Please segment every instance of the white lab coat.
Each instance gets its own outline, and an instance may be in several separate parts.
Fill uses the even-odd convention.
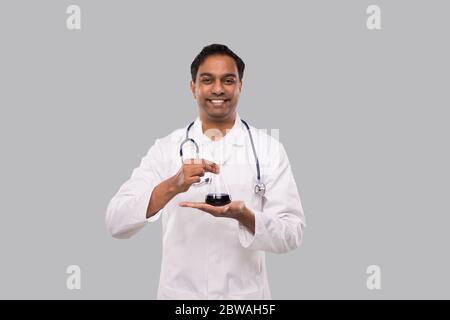
[[[223,155],[221,159],[221,173],[227,184],[233,200],[242,200],[255,215],[255,231],[254,235],[235,219],[215,217],[205,212],[192,208],[178,207],[181,201],[204,201],[208,185],[191,186],[189,190],[176,196],[153,217],[146,219],[146,211],[153,188],[162,181],[176,174],[180,167],[179,147],[185,136],[187,126],[161,139],[157,139],[137,168],[133,172],[130,179],[124,183],[108,205],[106,215],[106,226],[114,238],[128,238],[135,234],[147,224],[162,217],[163,237],[163,249],[160,278],[157,299],[271,299],[266,267],[265,252],[283,253],[295,249],[301,244],[305,222],[301,201],[286,153],[282,144],[262,130],[251,128],[261,167],[261,177],[267,188],[264,198],[254,194],[254,186],[257,181],[255,162],[247,130],[238,116],[233,127],[223,138]],[[201,120],[197,118],[189,133],[199,145],[201,158],[218,162],[209,152],[207,146],[211,141],[202,132]],[[185,153],[191,148],[186,146]]]

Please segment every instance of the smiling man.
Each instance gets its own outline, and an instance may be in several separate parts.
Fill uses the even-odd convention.
[[[162,139],[157,139],[139,165],[111,200],[106,212],[106,226],[115,238],[129,238],[140,230],[149,222],[153,222],[162,216],[163,238],[163,250],[158,299],[271,299],[265,257],[265,252],[283,253],[297,248],[302,240],[305,221],[299,194],[285,150],[281,143],[261,130],[256,129],[240,118],[237,111],[245,65],[241,58],[224,45],[214,44],[203,48],[191,64],[191,90],[198,107],[198,118],[184,128],[176,130]],[[222,205],[204,203],[211,182],[219,176],[226,178],[231,200]]]

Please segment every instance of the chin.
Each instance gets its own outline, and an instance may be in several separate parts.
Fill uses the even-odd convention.
[[[212,118],[219,119],[226,117],[230,114],[231,110],[229,108],[223,109],[222,108],[210,109],[209,108],[205,110],[208,116]]]

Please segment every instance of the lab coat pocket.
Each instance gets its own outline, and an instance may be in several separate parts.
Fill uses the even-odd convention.
[[[182,291],[177,289],[173,289],[163,285],[160,285],[159,288],[157,296],[157,300],[201,300],[205,299],[205,296],[199,293],[195,292]]]
[[[229,270],[234,270],[235,272],[230,272],[228,279],[228,283],[229,293],[234,296],[241,296],[244,300],[245,297],[258,296],[264,286],[264,282],[262,276],[262,252],[258,251],[249,251],[242,248],[238,254],[232,260],[234,264],[234,268],[230,266]]]

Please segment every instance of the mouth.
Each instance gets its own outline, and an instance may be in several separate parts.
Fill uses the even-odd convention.
[[[206,99],[208,103],[216,107],[220,107],[224,105],[224,104],[230,100],[231,99]]]

